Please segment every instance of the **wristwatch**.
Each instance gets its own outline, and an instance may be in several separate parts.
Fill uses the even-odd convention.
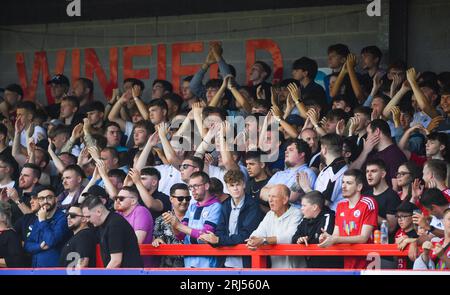
[[[19,199],[20,200],[15,201],[16,204],[19,205],[23,202]]]
[[[266,237],[263,238],[263,243],[261,244],[265,245],[268,245],[269,244]]]

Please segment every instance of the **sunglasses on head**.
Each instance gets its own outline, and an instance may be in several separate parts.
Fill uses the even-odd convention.
[[[191,196],[171,196],[177,199],[180,203],[184,201],[189,202],[191,200]]]

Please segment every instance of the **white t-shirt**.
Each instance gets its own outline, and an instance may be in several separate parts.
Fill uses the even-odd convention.
[[[34,143],[37,143],[38,141],[38,137],[42,137],[43,139],[47,139],[46,132],[41,126],[35,126],[34,131],[32,138],[34,139]],[[21,132],[20,137],[20,144],[25,147],[27,147],[27,133],[25,129]],[[43,136],[39,136],[40,133]]]
[[[171,165],[161,164],[163,165],[158,165],[153,167],[156,169],[160,172],[161,176],[161,180],[159,181],[159,185],[158,190],[163,193],[169,196],[170,196],[170,189],[174,184],[179,183],[183,183],[180,171]]]

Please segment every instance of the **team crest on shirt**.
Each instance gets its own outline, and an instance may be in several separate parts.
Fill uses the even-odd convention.
[[[360,210],[355,210],[354,213],[354,217],[357,218],[359,217],[361,213]]]
[[[345,216],[344,212],[341,212],[340,215],[340,217],[344,217]]]
[[[204,211],[202,214],[202,216],[205,220],[206,219],[209,213],[208,211]]]

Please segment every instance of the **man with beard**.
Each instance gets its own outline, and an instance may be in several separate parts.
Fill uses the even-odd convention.
[[[309,187],[313,187],[316,180],[316,175],[311,168],[308,167],[308,162],[311,155],[311,150],[308,144],[304,141],[300,139],[292,139],[287,141],[286,145],[285,160],[286,169],[275,173],[270,179],[265,187],[261,190],[260,197],[263,201],[268,201],[268,195],[271,187],[276,184],[285,184],[291,191],[289,202],[294,203],[298,202],[301,192],[304,191],[302,186],[297,185],[296,181],[298,173],[306,173]]]
[[[9,198],[13,201],[23,214],[31,213],[30,204],[31,195],[38,185],[39,180],[41,175],[41,169],[35,164],[30,163],[26,163],[23,167],[19,179],[19,185],[20,193],[14,188],[7,188],[7,194]]]
[[[139,244],[151,244],[153,239],[152,232],[153,234],[154,220],[147,208],[139,204],[139,193],[135,187],[128,186],[124,186],[114,198],[115,203],[114,207],[117,213],[126,219],[133,229],[136,235]],[[151,257],[143,257],[144,267],[151,267],[155,266]]]
[[[309,167],[315,170],[319,171],[320,161],[320,149],[319,138],[317,133],[314,129],[308,128],[306,128],[302,130],[300,134],[300,138],[306,142],[307,142],[311,150],[311,158],[309,162]]]
[[[100,198],[95,196],[89,196],[81,205],[83,215],[88,218],[91,224],[98,228],[100,240],[100,247],[102,260],[106,268],[132,268],[143,267],[142,259],[140,255],[139,247],[137,237],[132,227],[123,217],[116,213],[108,211]]]
[[[260,209],[263,213],[267,213],[270,209],[269,205],[267,201],[263,201],[260,197],[260,193],[262,189],[267,183],[269,180],[269,176],[267,170],[267,166],[265,162],[261,161],[261,156],[263,155],[261,151],[250,151],[246,153],[245,158],[246,167],[250,178],[249,182],[246,185],[245,194],[250,196],[258,201]]]
[[[77,79],[73,85],[72,94],[78,99],[79,105],[79,114],[83,114],[87,112],[87,105],[93,100],[93,96],[94,86],[92,80],[82,77]]]
[[[68,227],[73,233],[72,238],[66,243],[62,249],[60,259],[60,266],[65,267],[69,266],[78,268],[85,267],[96,267],[96,249],[97,239],[95,230],[89,227],[88,218],[82,214],[82,211],[79,204],[75,204],[69,208],[67,215],[67,223]]]
[[[32,267],[55,267],[59,266],[59,259],[62,247],[69,237],[70,235],[66,220],[65,215],[61,210],[57,208],[57,204],[56,195],[53,188],[49,186],[43,186],[37,195],[40,208],[37,214],[37,219],[32,226],[32,229],[28,237],[25,242],[24,247],[25,251],[32,255]]]
[[[185,216],[181,222],[177,218],[172,212],[166,212],[162,215],[165,223],[170,224],[175,235],[180,240],[184,240],[184,244],[197,244],[201,242],[199,238],[201,234],[210,232],[214,234],[221,214],[221,205],[218,199],[209,193],[210,181],[209,176],[204,172],[194,172],[191,176],[189,182],[189,189],[195,201],[191,201]],[[184,261],[185,267],[216,267],[216,257],[185,256]]]
[[[380,159],[367,161],[366,170],[366,178],[368,183],[371,188],[371,193],[367,193],[370,195],[378,202],[378,226],[380,226],[384,220],[387,220],[388,224],[389,235],[392,239],[397,227],[397,220],[395,216],[396,212],[396,208],[400,205],[400,199],[396,193],[387,185],[385,177],[386,175],[386,164]]]

